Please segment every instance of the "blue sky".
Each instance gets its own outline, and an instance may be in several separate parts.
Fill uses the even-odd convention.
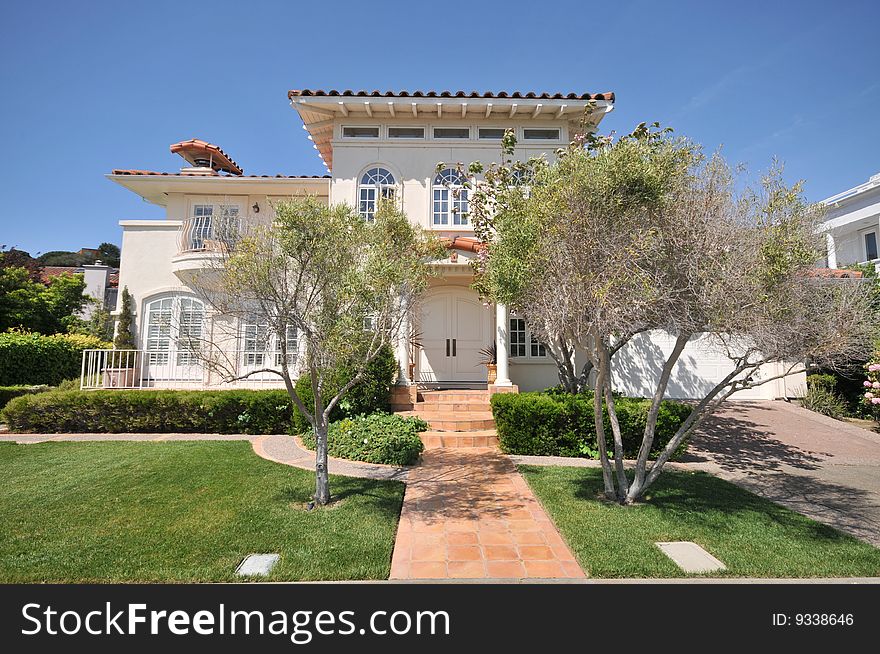
[[[857,2],[550,2],[260,2],[247,2],[51,3],[34,1],[6,3],[0,28],[0,143],[0,181],[5,205],[0,213],[0,243],[36,252],[120,242],[119,219],[162,217],[162,210],[103,178],[114,166],[173,171],[181,165],[167,145],[194,136],[219,144],[251,174],[324,174],[322,166],[285,95],[290,88],[616,91],[617,105],[602,127],[624,133],[641,120],[658,120],[712,149],[722,145],[730,161],[746,163],[754,173],[767,169],[774,155],[785,162],[788,180],[805,179],[808,199],[816,201],[862,182],[880,170],[880,37],[880,2]]]

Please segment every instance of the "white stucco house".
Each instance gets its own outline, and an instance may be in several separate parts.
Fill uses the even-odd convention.
[[[868,263],[880,268],[880,173],[876,173],[867,181],[822,201],[826,211],[823,227],[827,241],[826,267],[833,269],[851,265]]]
[[[116,377],[117,385],[188,388],[215,387],[220,383],[175,345],[176,325],[186,324],[190,330],[211,330],[211,318],[187,282],[215,253],[211,233],[221,223],[268,219],[273,198],[312,195],[331,203],[349,203],[369,221],[377,198],[394,196],[412,221],[446,240],[449,256],[434,263],[440,271],[422,301],[419,315],[410,317],[420,333],[419,347],[403,341],[397,347],[400,387],[486,389],[486,369],[478,363],[480,350],[495,341],[498,352],[496,389],[536,390],[558,384],[556,368],[542,345],[530,335],[528,324],[502,306],[485,306],[471,288],[472,270],[468,263],[478,246],[468,219],[466,190],[455,194],[449,190],[463,181],[452,168],[437,172],[437,162],[492,162],[500,156],[500,138],[508,127],[517,131],[516,157],[524,159],[543,154],[550,158],[580,130],[586,109],[589,124],[595,127],[614,106],[614,93],[549,93],[405,92],[297,90],[288,93],[294,119],[303,124],[303,146],[312,145],[328,170],[325,176],[249,175],[219,146],[195,139],[174,144],[170,150],[184,158],[185,166],[175,173],[116,168],[107,178],[166,210],[161,220],[122,219],[123,232],[119,288],[127,287],[133,298],[138,345],[136,378]],[[642,334],[617,355],[616,384],[633,395],[647,395],[673,342],[665,334]],[[668,394],[672,397],[696,397],[713,386],[733,365],[722,353],[697,339],[688,346],[673,375]],[[259,339],[260,326],[241,324],[233,353],[243,370],[259,361],[263,366],[276,355],[275,339]],[[741,393],[741,399],[774,398],[793,394],[804,377],[795,375]],[[83,366],[85,388],[109,362],[101,353],[87,353]],[[246,384],[278,384],[277,378],[263,376]]]

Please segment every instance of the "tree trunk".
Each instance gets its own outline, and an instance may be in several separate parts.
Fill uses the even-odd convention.
[[[617,498],[619,502],[625,503],[629,487],[629,482],[626,475],[624,464],[624,456],[622,436],[616,411],[611,385],[610,357],[604,345],[600,344],[600,364],[603,374],[604,382],[601,389],[597,388],[596,393],[603,392],[605,400],[613,435],[615,468],[618,489]]]
[[[615,493],[610,462],[607,456],[607,445],[604,428],[604,424],[602,406],[602,388],[605,382],[602,366],[598,371],[597,383],[594,395],[594,420],[597,442],[603,474],[604,491],[607,498],[611,499],[615,499]]]
[[[316,437],[316,462],[315,466],[316,476],[316,482],[314,500],[317,505],[325,505],[329,503],[330,499],[329,477],[328,464],[328,425],[326,420],[322,414],[316,416],[314,428]]]
[[[690,337],[690,334],[679,334],[672,351],[664,364],[646,419],[646,424],[641,445],[637,457],[633,481],[629,489],[627,499],[632,502],[641,495],[647,487],[645,482],[647,461],[654,441],[657,419],[660,407],[666,392],[673,368],[679,359]]]

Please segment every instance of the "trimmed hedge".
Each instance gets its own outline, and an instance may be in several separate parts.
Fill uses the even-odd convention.
[[[329,421],[333,422],[349,417],[389,411],[391,391],[397,370],[397,362],[392,348],[386,345],[369,364],[362,379],[346,393],[331,413]],[[352,371],[343,368],[329,375],[329,382],[325,383],[323,395],[325,401],[333,397],[337,391],[352,378]],[[297,379],[295,390],[307,408],[314,407],[314,398],[312,393],[310,376],[306,374]],[[297,408],[294,412],[293,424],[295,432],[304,433],[310,429],[311,425]]]
[[[30,386],[17,385],[19,386],[0,386],[0,411],[12,399],[23,395],[27,395],[45,392],[52,388],[46,385]]]
[[[577,395],[555,393],[529,392],[516,394],[494,394],[491,403],[501,450],[509,454],[599,458],[593,414],[593,393],[584,393]],[[642,439],[650,400],[639,398],[618,397],[614,400],[623,439],[625,456],[632,459],[637,455]],[[690,406],[679,402],[664,400],[659,411],[652,454],[659,452],[667,443],[691,410]],[[605,420],[606,438],[611,449],[611,428],[606,412]],[[675,456],[680,455],[687,446],[682,446]]]
[[[109,348],[110,344],[91,336],[72,334],[43,335],[34,333],[11,331],[0,334],[0,385],[4,386],[45,384],[54,386],[66,379],[80,376],[83,350]]]
[[[264,434],[291,433],[292,404],[285,390],[180,391],[176,390],[109,390],[105,391],[55,391],[13,398],[3,410],[2,415],[11,431],[39,433],[121,433],[132,432],[155,433],[231,433]]]
[[[418,432],[428,430],[428,424],[422,419],[415,417],[403,417],[393,414],[375,413],[370,415],[347,418],[330,424],[328,435],[328,455],[335,457],[358,461],[395,465],[409,465],[416,462],[424,448]],[[305,445],[313,450],[316,446],[314,431],[307,431],[302,437]]]

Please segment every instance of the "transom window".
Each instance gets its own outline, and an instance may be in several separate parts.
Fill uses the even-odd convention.
[[[342,131],[343,138],[356,138],[379,139],[379,126],[343,126]]]
[[[359,188],[359,214],[368,222],[374,222],[377,199],[390,200],[394,198],[396,193],[396,183],[394,177],[386,168],[376,167],[366,171],[361,178]]]
[[[435,127],[433,130],[433,138],[438,139],[470,139],[470,128],[466,127]]]
[[[165,365],[174,360],[178,366],[197,365],[204,327],[204,305],[199,299],[183,296],[170,296],[149,302],[146,307],[145,339],[148,361],[151,365]]]
[[[560,132],[559,128],[523,128],[523,140],[559,140],[560,136]]]
[[[546,349],[545,345],[539,342],[529,330],[524,319],[514,316],[509,318],[509,348],[511,357],[524,358],[541,358],[546,357]]]
[[[478,133],[478,139],[499,140],[503,138],[505,132],[505,128],[479,128]]]
[[[424,139],[425,135],[425,127],[388,127],[388,139]]]
[[[464,186],[467,181],[466,177],[459,171],[447,168],[434,177],[433,188],[432,226],[436,227],[459,226],[465,226],[469,225],[468,216],[468,189]]]

